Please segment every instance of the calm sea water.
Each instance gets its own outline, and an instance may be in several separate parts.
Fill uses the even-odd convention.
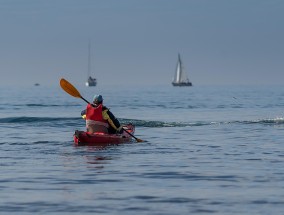
[[[74,130],[84,130],[84,122],[80,117],[80,113],[85,107],[85,101],[70,96],[59,87],[32,86],[27,88],[0,88],[0,162],[1,166],[0,187],[0,214],[162,214],[268,214],[279,215],[284,213],[284,87],[209,87],[195,86],[191,88],[158,87],[118,88],[97,87],[93,88],[77,87],[83,96],[91,101],[94,94],[99,93],[104,96],[105,103],[122,123],[133,122],[136,126],[136,136],[148,142],[139,143],[135,142],[103,148],[89,147],[74,147],[72,137]]]

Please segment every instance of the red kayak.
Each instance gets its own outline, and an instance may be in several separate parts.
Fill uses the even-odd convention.
[[[88,145],[93,146],[100,145],[118,144],[130,142],[132,141],[132,137],[130,134],[131,134],[134,135],[135,130],[135,126],[131,124],[129,124],[123,126],[124,130],[122,134],[108,134],[99,132],[91,133],[84,131],[80,131],[76,130],[73,136],[74,136],[74,143],[79,146],[84,145]],[[131,133],[129,134],[127,132]]]

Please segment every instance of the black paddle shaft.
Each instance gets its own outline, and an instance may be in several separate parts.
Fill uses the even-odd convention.
[[[85,101],[86,103],[90,104],[90,102],[86,100],[86,99],[81,96],[81,99]]]

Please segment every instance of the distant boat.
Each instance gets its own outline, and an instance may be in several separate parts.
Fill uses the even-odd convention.
[[[91,73],[91,43],[89,40],[88,53],[88,75],[87,73],[88,77],[87,82],[85,83],[87,87],[95,86],[97,85],[97,81],[96,78],[92,78]]]
[[[35,83],[34,86],[39,86],[40,84],[39,83]]]
[[[178,60],[176,69],[173,82],[172,83],[173,86],[192,86],[192,84],[189,80],[183,68],[183,65],[181,59],[180,54],[178,54]]]
[[[86,86],[91,87],[92,86],[96,86],[97,82],[96,78],[92,78],[90,75],[89,77],[86,83],[85,82]]]

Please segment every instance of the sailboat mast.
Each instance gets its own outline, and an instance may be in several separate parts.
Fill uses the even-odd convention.
[[[88,74],[86,85],[87,86],[96,86],[97,82],[96,78],[92,78],[91,75],[91,40],[89,40],[88,49]]]
[[[87,78],[91,76],[91,42],[89,39],[88,50],[88,77]]]
[[[176,77],[178,83],[179,82],[181,81],[182,65],[181,62],[180,54],[178,54],[178,58],[177,71],[177,79]]]

